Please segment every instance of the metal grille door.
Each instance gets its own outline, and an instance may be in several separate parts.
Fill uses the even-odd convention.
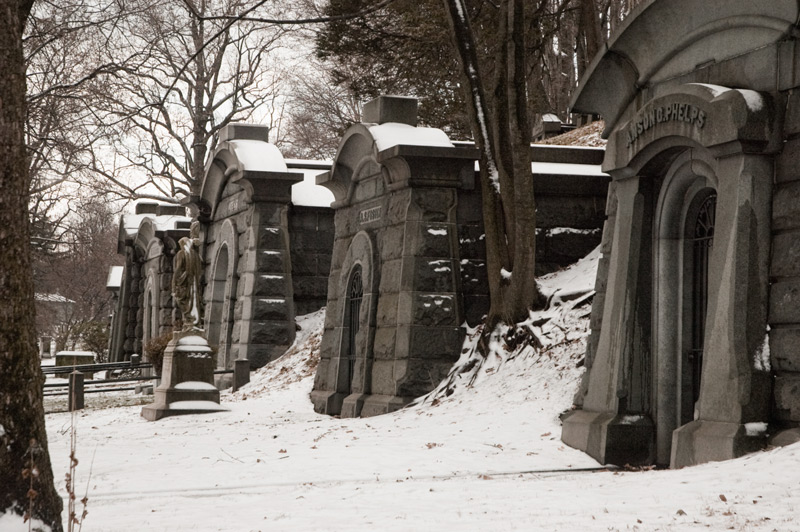
[[[692,394],[694,403],[699,399],[701,373],[702,365],[708,296],[709,264],[710,253],[713,246],[716,200],[716,194],[712,194],[705,199],[700,208],[695,224],[693,243],[693,273],[691,349],[689,359],[692,375]]]
[[[355,373],[356,351],[356,337],[359,330],[360,322],[360,310],[363,297],[363,286],[361,268],[356,266],[351,278],[350,285],[348,289],[348,312],[349,316],[348,331],[349,338],[348,345],[348,378],[350,390],[352,394],[352,386]]]

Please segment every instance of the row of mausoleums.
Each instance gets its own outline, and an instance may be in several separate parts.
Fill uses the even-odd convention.
[[[267,139],[265,127],[233,124],[224,129],[208,162],[201,195],[190,200],[191,218],[183,207],[141,203],[120,222],[119,252],[125,255],[125,264],[111,284],[118,298],[113,324],[111,359],[121,361],[141,352],[154,337],[171,332],[176,315],[171,296],[172,261],[180,238],[188,235],[192,218],[199,220],[201,248],[205,263],[205,329],[210,343],[217,348],[217,366],[225,370],[242,357],[255,369],[278,357],[294,341],[296,316],[327,306],[322,354],[312,395],[317,411],[348,416],[372,415],[397,409],[433,388],[458,357],[466,322],[476,324],[487,310],[488,300],[479,187],[475,186],[477,150],[468,145],[454,143],[440,130],[416,126],[416,99],[384,96],[365,106],[364,123],[353,125],[345,134],[334,162],[287,161]],[[599,170],[603,149],[533,146],[532,151],[538,206],[537,249],[541,273],[569,265],[599,244],[609,177]],[[308,180],[318,173],[317,184]]]
[[[222,131],[217,147],[208,163],[200,197],[192,198],[190,208],[199,222],[205,271],[204,277],[205,329],[210,344],[217,348],[217,366],[229,370],[237,358],[248,359],[253,367],[260,367],[284,352],[295,337],[294,316],[317,310],[325,305],[333,234],[333,213],[329,206],[332,196],[327,190],[311,185],[305,175],[330,166],[309,161],[285,161],[275,146],[267,142],[267,127],[251,125],[230,125]],[[171,290],[173,260],[181,237],[188,236],[193,217],[187,216],[187,207],[141,202],[136,205],[135,214],[122,216],[117,251],[125,256],[125,263],[110,286],[118,298],[112,326],[111,360],[126,360],[133,354],[145,354],[148,342],[161,335],[170,335],[179,313],[174,308]]]
[[[739,456],[767,444],[797,441],[800,422],[800,148],[800,6],[797,0],[745,1],[650,0],[641,4],[594,62],[574,101],[575,112],[603,114],[609,141],[602,169],[612,175],[592,317],[592,333],[586,360],[587,374],[577,399],[578,409],[564,417],[562,440],[605,463],[655,463],[679,466]]]

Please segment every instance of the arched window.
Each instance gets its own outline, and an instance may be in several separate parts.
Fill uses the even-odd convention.
[[[363,295],[363,286],[361,266],[356,264],[353,269],[347,291],[348,337],[348,347],[347,358],[348,372],[347,381],[349,389],[352,392],[356,358],[357,354],[356,339],[360,326],[360,312]]]
[[[717,197],[713,192],[702,201],[694,221],[694,229],[692,239],[692,278],[691,333],[691,347],[689,355],[689,360],[691,375],[691,383],[692,401],[696,402],[699,397],[707,311],[708,301],[709,266],[710,253],[713,245],[716,203]]]

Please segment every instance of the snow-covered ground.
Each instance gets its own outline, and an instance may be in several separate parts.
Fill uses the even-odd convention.
[[[583,369],[581,363],[588,327],[589,299],[597,257],[595,253],[574,267],[541,280],[554,306],[533,316],[520,330],[543,347],[505,349],[506,335],[496,335],[493,354],[469,371],[455,373],[431,396],[402,412],[366,419],[337,419],[315,413],[309,400],[323,320],[323,312],[301,318],[298,342],[283,358],[255,373],[251,384],[234,394],[222,393],[226,413],[172,417],[149,423],[140,417],[141,405],[90,409],[73,416],[60,412],[47,415],[50,450],[57,479],[63,479],[68,469],[70,423],[74,420],[78,433],[78,499],[88,487],[88,512],[83,531],[259,531],[578,530],[799,530],[795,517],[800,508],[800,445],[770,450],[736,460],[673,471],[595,471],[600,466],[586,455],[561,444],[558,415],[569,407]],[[457,367],[463,368],[475,354],[469,341]]]

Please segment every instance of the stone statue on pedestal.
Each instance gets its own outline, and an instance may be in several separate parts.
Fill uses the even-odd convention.
[[[179,242],[179,247],[174,260],[174,270],[172,280],[172,292],[176,307],[180,310],[183,323],[183,330],[203,329],[204,304],[202,294],[201,278],[203,273],[203,263],[200,253],[199,222],[195,221],[191,223],[190,236],[181,238]]]
[[[168,416],[226,411],[219,403],[219,391],[215,385],[212,351],[203,331],[203,316],[204,312],[201,279],[203,272],[203,262],[200,254],[199,223],[195,221],[191,224],[190,236],[181,238],[174,262],[172,289],[175,306],[182,312],[183,330],[173,332],[173,337],[165,349],[162,370],[161,384],[154,390],[154,403],[143,407],[141,415],[150,422]]]

